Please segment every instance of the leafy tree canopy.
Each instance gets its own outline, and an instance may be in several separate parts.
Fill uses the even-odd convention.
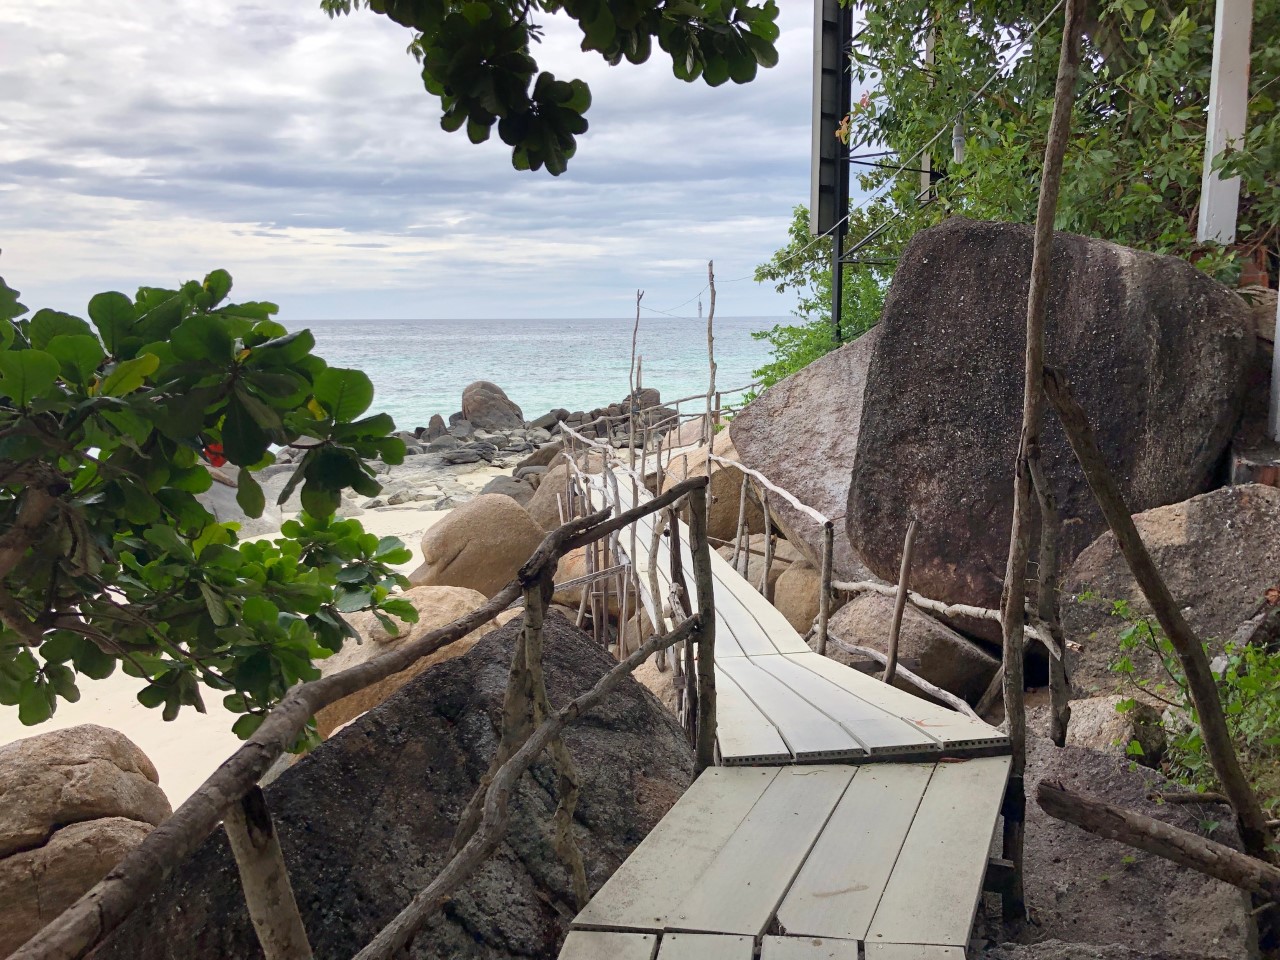
[[[867,201],[855,199],[848,227],[850,245],[871,236],[857,254],[862,259],[891,263],[915,232],[952,215],[1027,223],[1033,222],[1062,30],[1062,17],[1050,0],[855,0],[853,5],[865,24],[853,44],[853,76],[866,92],[842,128],[854,155],[865,161],[853,167]],[[1214,160],[1222,171],[1242,176],[1238,245],[1231,249],[1196,242],[1215,11],[1214,0],[1099,0],[1091,6],[1056,228],[1104,238],[1140,249],[1185,257],[1221,280],[1234,280],[1242,257],[1274,256],[1280,241],[1280,119],[1280,0],[1255,0],[1246,139]],[[825,264],[830,248],[825,242],[806,247],[792,241],[773,263],[796,282]],[[919,150],[929,145],[936,198],[920,202]],[[964,159],[953,161],[951,118],[959,113]],[[932,29],[936,40],[933,65],[924,63],[924,39]]]
[[[373,386],[362,372],[329,366],[312,352],[315,340],[308,331],[290,333],[273,318],[273,303],[226,303],[232,277],[220,269],[175,290],[144,287],[133,297],[110,291],[91,298],[84,318],[44,308],[31,314],[0,278],[0,704],[16,705],[23,724],[48,719],[59,699],[78,700],[77,678],[103,679],[119,667],[142,682],[138,700],[172,719],[185,704],[203,710],[201,686],[225,693],[228,708],[243,715],[234,730],[246,737],[291,684],[318,676],[312,660],[326,656],[354,632],[341,615],[365,608],[415,621],[413,605],[387,596],[402,580],[388,566],[410,558],[400,541],[366,534],[357,522],[333,518],[345,488],[371,495],[380,491],[369,458],[398,464],[406,451],[387,414],[365,415],[373,399]],[[237,500],[248,516],[261,516],[266,496],[255,474],[274,463],[273,445],[304,450],[280,496],[281,503],[298,489],[305,512],[274,541],[241,542],[234,523],[218,523],[196,497],[213,483],[204,458],[219,450],[238,470]]]
[[[577,79],[564,81],[539,68],[531,49],[543,32],[533,18],[541,14],[566,13],[582,30],[582,51],[599,53],[609,64],[645,62],[655,43],[671,57],[675,77],[691,82],[701,78],[711,86],[752,81],[759,66],[770,67],[777,63],[778,9],[775,0],[456,0],[321,0],[322,8],[332,16],[363,6],[413,31],[409,51],[420,61],[425,89],[442,102],[441,127],[450,133],[464,128],[473,144],[487,141],[495,124],[501,141],[513,148],[513,165],[519,170],[547,169],[553,176],[563,173],[576,148],[576,138],[587,130],[586,112],[592,100],[586,83]]]
[[[911,172],[900,174],[884,199],[855,214],[849,231],[855,240],[892,215],[898,219],[865,253],[893,255],[916,229],[952,214],[1022,222],[1033,221],[1063,22],[1049,2],[899,0],[895,2],[858,2],[868,27],[855,44],[852,68],[871,91],[851,115],[847,134],[854,152],[890,148],[890,167],[912,156],[938,133],[940,121],[961,111],[994,72],[1001,75],[963,114],[964,161],[952,162],[950,129],[930,148],[935,169],[942,170],[937,202],[923,208],[914,199],[920,179]],[[1083,63],[1056,227],[1147,250],[1192,258],[1210,272],[1229,279],[1238,268],[1236,255],[1195,239],[1205,140],[1215,6],[1211,0],[1173,4],[1162,0],[1105,0],[1096,4],[1085,34]],[[1275,248],[1280,229],[1280,115],[1275,102],[1280,65],[1280,0],[1256,0],[1248,126],[1245,141],[1216,160],[1222,169],[1243,176],[1239,241],[1244,252]],[[864,186],[875,190],[894,175],[889,170],[865,167]],[[934,65],[927,69],[922,61],[922,39],[932,27],[936,38]]]

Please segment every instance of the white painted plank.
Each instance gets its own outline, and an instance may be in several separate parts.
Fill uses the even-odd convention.
[[[858,945],[856,941],[807,937],[799,938],[776,936],[768,936],[763,939],[761,956],[761,960],[858,960]]]
[[[989,856],[990,845],[1011,765],[1009,757],[992,757],[937,764],[867,934],[867,943],[917,943],[964,947],[968,942]]]
[[[1216,4],[1205,146],[1197,238],[1199,242],[1233,243],[1236,237],[1240,184],[1240,177],[1222,178],[1212,169],[1215,158],[1229,146],[1240,146],[1244,136],[1248,102],[1251,33],[1254,0],[1217,0]]]
[[[703,934],[667,933],[662,938],[657,960],[753,960],[754,950],[754,939],[749,937]]]
[[[989,749],[1008,746],[1008,738],[994,727],[949,709],[929,702],[815,653],[788,655],[788,659],[826,678],[873,705],[910,723],[938,742],[950,753],[970,747]]]
[[[776,909],[852,776],[855,768],[843,766],[782,767],[773,782],[704,872],[667,924],[673,931],[729,933],[755,937],[762,934],[772,920]]]
[[[934,769],[934,764],[873,764],[860,767],[816,843],[777,913],[780,926],[788,935],[864,940]]]
[[[717,744],[722,762],[727,765],[750,764],[791,763],[793,758],[778,730],[732,679],[719,666],[716,671],[717,715]]]
[[[827,760],[863,758],[867,755],[863,747],[835,721],[772,675],[758,666],[754,658],[725,659],[716,665],[718,670],[728,674],[778,730],[790,750],[798,760]]]
[[[574,926],[657,931],[664,928],[668,914],[686,895],[776,777],[779,768],[738,768],[711,768],[704,772],[619,868],[573,921]]]
[[[866,953],[867,960],[965,960],[966,952],[962,947],[921,944],[876,944],[867,944]]]
[[[659,939],[653,934],[571,931],[566,939],[558,960],[653,960]]]
[[[769,673],[843,727],[872,755],[937,755],[939,743],[916,726],[851,693],[844,687],[806,668],[804,659],[800,662],[785,656],[751,658],[753,663]],[[869,683],[878,683],[850,668],[810,653],[807,658],[821,659]]]

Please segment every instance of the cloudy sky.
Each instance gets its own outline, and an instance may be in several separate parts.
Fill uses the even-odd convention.
[[[367,11],[330,21],[315,0],[25,0],[0,6],[0,272],[29,305],[81,311],[96,290],[176,283],[220,266],[232,271],[237,298],[279,301],[283,318],[446,318],[627,316],[638,287],[652,309],[674,309],[703,286],[706,259],[715,259],[724,315],[781,315],[793,300],[742,278],[782,243],[792,207],[807,200],[812,7],[808,0],[782,1],[780,64],[749,85],[712,88],[678,82],[660,51],[644,66],[612,66],[578,51],[573,32],[553,23],[536,57],[561,78],[582,77],[592,86],[591,126],[565,176],[514,171],[499,138],[480,146],[438,129],[439,105],[422,88],[405,30]]]

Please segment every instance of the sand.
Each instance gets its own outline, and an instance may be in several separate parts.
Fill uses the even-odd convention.
[[[207,711],[205,715],[185,706],[174,721],[163,721],[160,710],[143,707],[135,697],[145,683],[118,670],[111,677],[100,681],[78,678],[81,698],[76,704],[60,700],[53,718],[33,728],[20,725],[15,707],[0,707],[0,746],[36,734],[89,722],[119,730],[136,743],[150,758],[160,774],[160,784],[175,809],[241,744],[230,728],[238,716],[222,708],[222,693],[204,690]],[[422,562],[420,543],[423,533],[448,512],[429,509],[427,503],[413,503],[365,511],[357,517],[365,529],[380,536],[399,536],[414,553],[414,559],[398,568],[406,574]],[[493,477],[510,471],[488,466],[458,476],[458,483],[477,491]]]

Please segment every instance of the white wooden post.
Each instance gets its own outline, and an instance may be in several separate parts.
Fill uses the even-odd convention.
[[[1253,0],[1216,0],[1216,8],[1211,80],[1198,230],[1198,241],[1229,244],[1235,241],[1240,184],[1239,177],[1224,179],[1212,170],[1213,160],[1228,147],[1241,141],[1245,132],[1248,91]]]

